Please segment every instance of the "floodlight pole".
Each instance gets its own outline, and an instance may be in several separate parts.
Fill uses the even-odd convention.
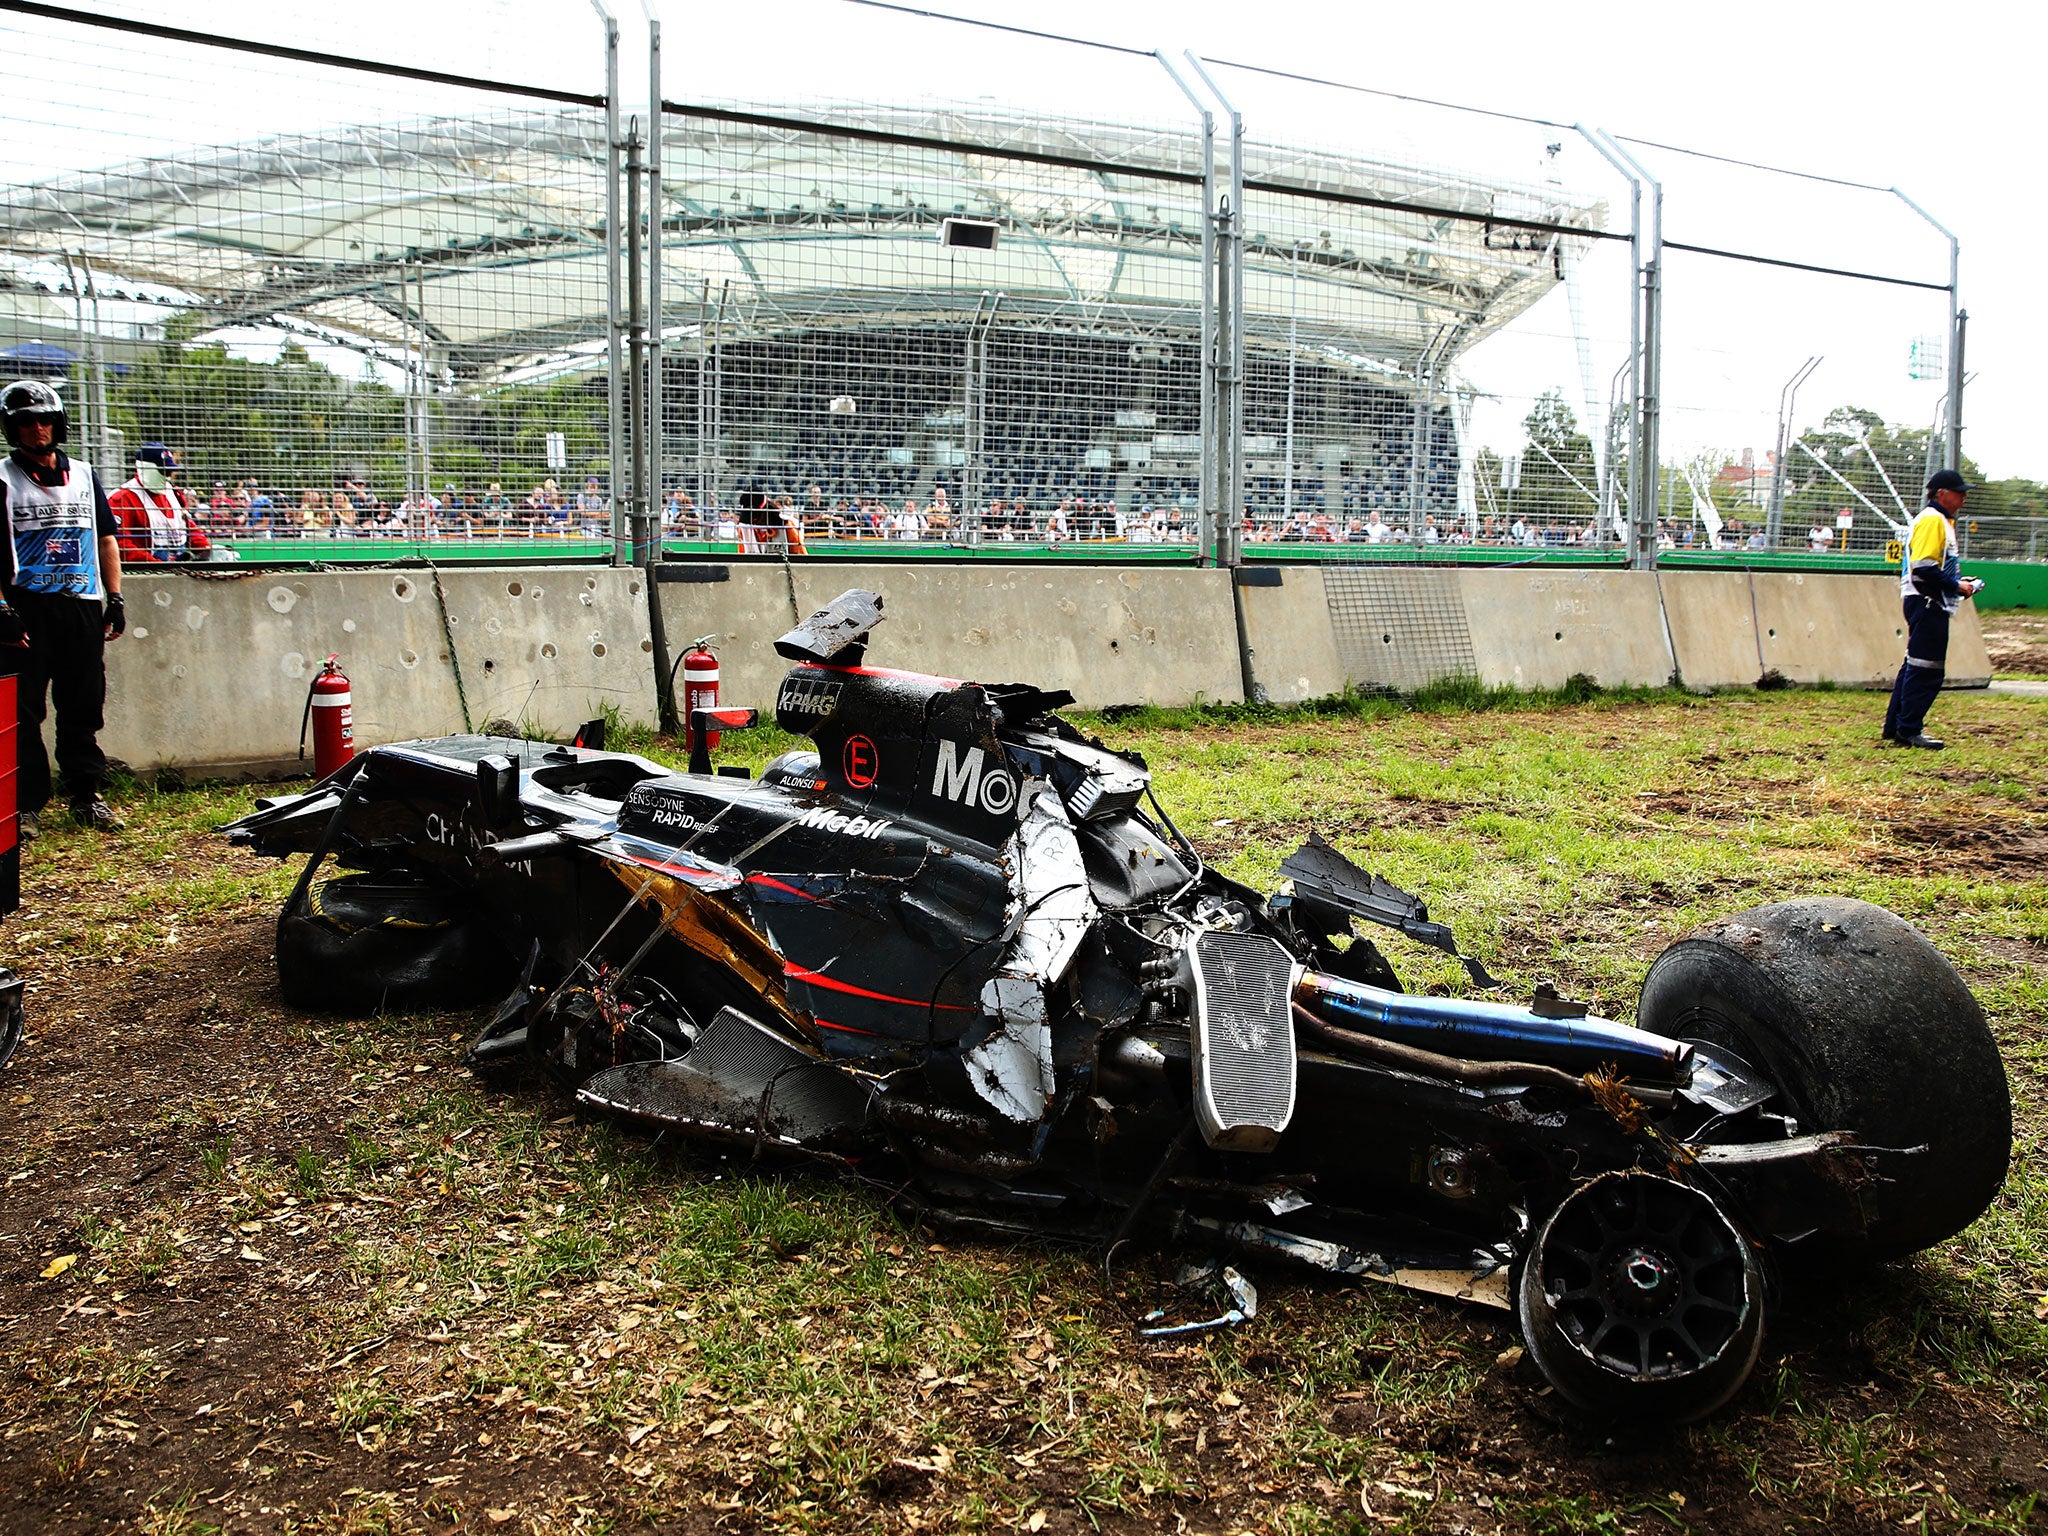
[[[624,280],[621,268],[619,61],[619,25],[605,0],[592,0],[593,7],[604,23],[606,51],[606,273],[609,489],[613,543],[612,564],[622,566],[631,563],[630,535],[625,520],[621,490],[626,478],[623,385],[621,290]]]
[[[1962,353],[1967,314],[1959,309],[1959,242],[1956,236],[1913,199],[1896,186],[1890,191],[1948,241],[1950,254],[1948,294],[1949,304],[1949,380],[1945,464],[1938,466],[1961,470],[1960,440],[1962,421],[1963,360]]]
[[[1810,357],[1781,390],[1780,406],[1771,495],[1767,513],[1766,536],[1771,547],[1776,548],[1782,534],[1787,454],[1791,415],[1799,388],[1820,364],[1823,357],[1816,355]]]
[[[1156,60],[1196,109],[1201,127],[1202,198],[1200,276],[1197,284],[1200,296],[1200,440],[1199,499],[1197,536],[1198,560],[1206,563],[1218,540],[1217,468],[1219,461],[1216,382],[1213,369],[1216,344],[1216,312],[1212,275],[1215,264],[1215,223],[1214,115],[1161,49],[1153,51]]]

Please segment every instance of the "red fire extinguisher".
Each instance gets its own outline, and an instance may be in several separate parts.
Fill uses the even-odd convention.
[[[710,647],[716,635],[706,635],[693,642],[691,648],[682,658],[684,685],[683,714],[686,747],[694,754],[697,747],[692,713],[699,709],[715,709],[719,706],[720,674],[717,658]],[[717,748],[721,733],[707,730],[704,745],[706,750]]]
[[[351,760],[353,755],[352,698],[350,680],[340,671],[337,655],[329,655],[310,686],[302,722],[299,756],[304,758],[307,729],[310,722],[314,743],[316,777],[324,778]]]

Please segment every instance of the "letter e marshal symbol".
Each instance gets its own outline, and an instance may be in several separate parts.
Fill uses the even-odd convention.
[[[856,734],[847,739],[843,750],[842,763],[845,780],[851,787],[864,788],[874,785],[878,772],[878,754],[874,742],[866,735]]]

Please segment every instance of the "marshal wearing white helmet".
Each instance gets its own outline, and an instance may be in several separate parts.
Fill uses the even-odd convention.
[[[123,563],[179,561],[212,558],[213,550],[207,535],[194,524],[189,511],[189,498],[176,481],[182,468],[174,452],[163,444],[150,442],[138,449],[134,477],[113,492],[108,501],[120,524],[118,536]]]
[[[0,390],[0,426],[12,451],[0,464],[0,510],[7,530],[4,602],[0,602],[0,640],[18,676],[17,786],[21,837],[32,838],[53,788],[41,731],[46,709],[55,705],[57,765],[65,776],[73,815],[80,825],[111,832],[123,825],[103,798],[108,764],[97,743],[105,697],[104,646],[126,630],[116,520],[95,471],[60,451],[69,431],[63,400],[48,383],[19,379]]]

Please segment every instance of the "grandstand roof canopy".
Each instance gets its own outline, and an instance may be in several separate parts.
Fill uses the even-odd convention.
[[[1005,322],[1140,336],[1191,332],[1200,294],[1200,138],[1096,123],[955,110],[835,110],[825,119],[757,107],[667,117],[663,148],[664,325],[688,333],[712,317],[727,338],[824,327],[962,323],[995,293]],[[312,327],[355,346],[430,354],[464,381],[485,387],[605,333],[606,215],[602,116],[581,109],[439,119],[260,141],[0,189],[0,253],[40,261],[82,251],[102,279],[162,286],[188,296],[213,327],[278,324]],[[1560,278],[1559,237],[1526,223],[1599,230],[1605,206],[1548,189],[1434,175],[1362,159],[1248,146],[1247,176],[1271,188],[1246,195],[1248,342],[1284,346],[1290,330],[1326,359],[1393,373],[1411,373],[1426,353],[1448,359],[1522,312]],[[1003,227],[995,252],[948,249],[936,237],[948,215],[992,218]]]

